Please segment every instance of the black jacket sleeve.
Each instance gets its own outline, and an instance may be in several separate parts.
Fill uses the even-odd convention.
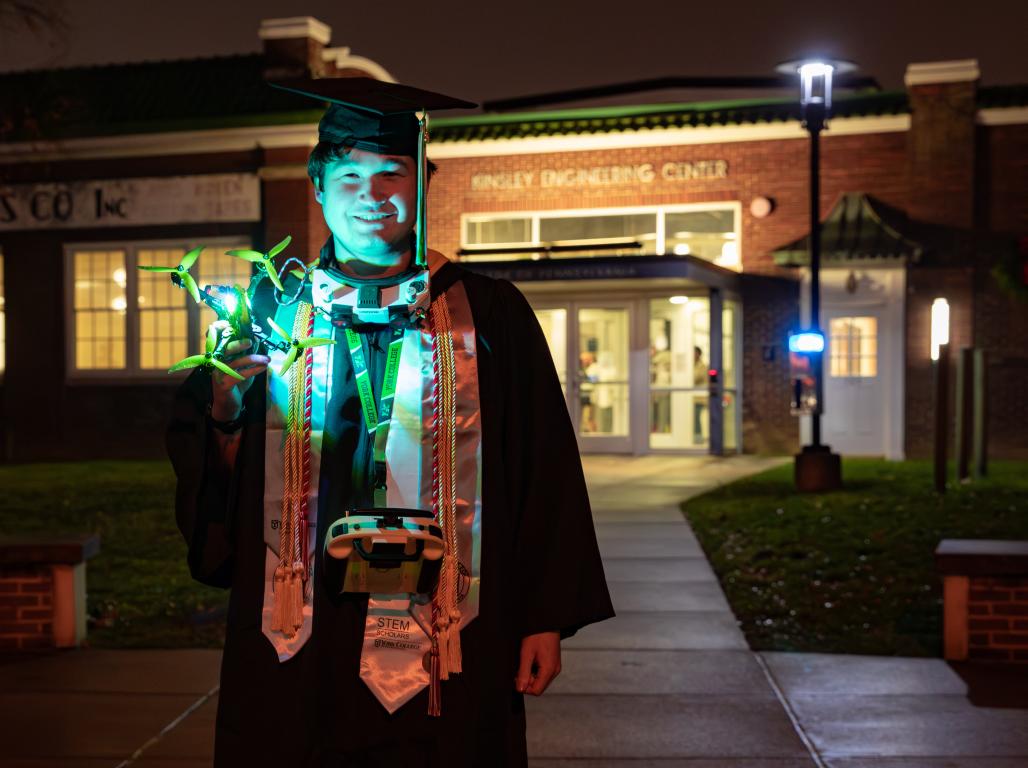
[[[231,587],[235,546],[234,512],[239,484],[252,440],[248,435],[251,430],[263,430],[265,390],[265,374],[256,377],[244,397],[245,413],[242,440],[232,472],[222,465],[207,414],[211,398],[211,380],[208,371],[198,369],[193,371],[176,393],[171,420],[166,433],[166,447],[177,478],[175,504],[177,525],[187,544],[187,561],[193,578],[207,585],[225,588]]]
[[[559,631],[564,638],[573,635],[579,628],[614,616],[599,553],[577,441],[546,339],[528,302],[512,284],[500,280],[496,290],[498,319],[504,324],[499,336],[505,340],[499,355],[505,382],[504,451],[508,477],[507,484],[518,519],[515,557],[519,584],[519,623],[522,636],[545,631]]]

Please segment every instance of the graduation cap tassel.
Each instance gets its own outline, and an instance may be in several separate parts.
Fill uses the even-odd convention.
[[[427,175],[427,156],[426,147],[428,139],[428,112],[423,112],[418,115],[419,132],[418,137],[418,155],[416,241],[415,265],[423,268],[427,266],[427,206],[426,197]]]

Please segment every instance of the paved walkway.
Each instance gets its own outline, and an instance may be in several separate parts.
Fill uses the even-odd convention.
[[[1028,764],[1028,710],[974,707],[967,699],[965,685],[941,660],[750,652],[709,566],[676,506],[680,500],[777,462],[748,456],[717,460],[705,457],[588,457],[586,464],[601,550],[618,618],[586,629],[565,644],[564,671],[544,697],[528,700],[532,768],[1025,768]],[[197,768],[210,764],[220,654],[215,651],[89,651],[0,662],[0,768]]]

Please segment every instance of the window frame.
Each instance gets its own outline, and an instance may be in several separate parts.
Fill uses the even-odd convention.
[[[705,202],[635,206],[558,209],[478,211],[460,214],[460,248],[473,250],[477,244],[467,243],[467,226],[470,222],[495,218],[528,218],[531,222],[532,243],[488,244],[490,248],[525,245],[527,250],[544,245],[540,240],[540,221],[545,218],[557,218],[617,215],[656,214],[656,239],[654,250],[656,256],[675,255],[667,253],[666,220],[667,214],[717,210],[729,210],[733,213],[734,233],[732,240],[738,246],[738,268],[723,267],[715,262],[701,259],[705,263],[738,272],[743,272],[742,202],[737,199]],[[532,261],[531,257],[517,260]],[[469,253],[460,260],[468,260]],[[623,256],[619,258],[632,258],[636,256]]]
[[[166,384],[183,380],[191,371],[169,373],[163,369],[140,369],[140,313],[138,307],[138,252],[142,250],[168,248],[183,248],[186,252],[200,246],[222,250],[252,247],[252,237],[245,235],[204,238],[166,238],[149,240],[68,242],[63,245],[64,290],[63,309],[65,380],[69,384]],[[118,250],[125,252],[126,287],[125,368],[80,369],[75,366],[77,313],[75,307],[75,254],[80,252]],[[187,351],[199,350],[202,339],[199,330],[200,306],[191,301],[186,301]]]
[[[863,314],[835,315],[829,319],[828,348],[828,375],[835,379],[873,379],[879,376],[879,349],[878,316]],[[847,335],[847,355],[835,355],[835,349],[839,335],[832,332],[832,325],[842,321],[851,321],[848,325],[850,331]],[[859,341],[860,347],[857,354],[853,354],[852,345],[854,337],[852,333],[856,320],[871,320],[874,327],[872,333],[867,334],[861,333],[856,337]],[[874,339],[874,354],[862,354],[864,339]],[[873,361],[874,373],[868,374],[863,372],[865,361]],[[846,373],[835,373],[836,361],[845,362]],[[853,374],[854,363],[858,372]]]

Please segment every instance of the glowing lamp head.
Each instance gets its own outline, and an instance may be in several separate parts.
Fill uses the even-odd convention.
[[[689,303],[689,297],[680,295],[676,295],[669,298],[669,302],[676,305],[683,305]]]
[[[805,331],[789,335],[788,346],[790,352],[809,354],[822,353],[825,348],[825,339],[822,333],[814,331]]]
[[[949,343],[949,330],[950,308],[947,300],[943,298],[936,298],[933,302],[931,309],[931,360],[938,361],[941,345]]]
[[[805,58],[780,64],[776,69],[779,73],[789,75],[798,74],[800,79],[801,93],[801,105],[805,108],[812,105],[822,105],[826,111],[831,109],[832,80],[834,75],[843,74],[856,70],[856,66],[851,62],[821,58]]]

